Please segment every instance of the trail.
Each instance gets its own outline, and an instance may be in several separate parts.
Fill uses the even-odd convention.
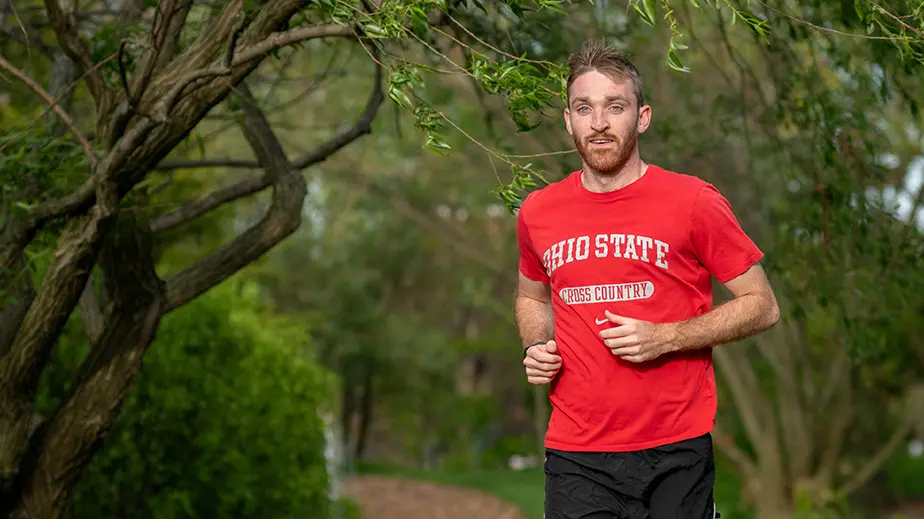
[[[401,478],[378,476],[359,476],[345,479],[342,483],[342,492],[357,501],[363,509],[363,519],[526,519],[516,507],[486,493],[477,490]]]

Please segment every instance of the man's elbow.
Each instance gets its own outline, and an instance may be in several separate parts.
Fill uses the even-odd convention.
[[[772,291],[771,291],[765,300],[766,302],[763,313],[764,317],[764,329],[769,329],[778,323],[781,317],[779,305]]]
[[[531,304],[536,303],[546,305],[551,305],[552,301],[550,296],[545,294],[530,293],[524,292],[518,292],[516,296],[516,302],[524,304]]]

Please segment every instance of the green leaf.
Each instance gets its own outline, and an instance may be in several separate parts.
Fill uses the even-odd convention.
[[[450,145],[437,135],[433,134],[430,134],[427,139],[426,146],[433,152],[443,156],[448,155],[448,153],[451,149]]]
[[[651,25],[654,25],[655,21],[655,15],[653,6],[651,0],[643,0],[643,4],[646,12],[648,16],[651,21]]]
[[[524,13],[524,9],[518,2],[512,2],[507,5],[511,10],[518,18],[522,18]],[[480,2],[478,2],[478,6],[484,9]],[[486,10],[484,14],[487,14]]]
[[[640,0],[642,5],[640,6],[638,0],[636,0],[632,5],[635,10],[646,24],[654,28],[656,22],[654,15],[653,7],[651,4],[651,0]]]
[[[689,68],[685,67],[674,51],[669,51],[667,63],[670,68],[679,72],[687,73],[691,71]]]
[[[363,30],[366,35],[371,38],[384,38],[388,36],[387,32],[380,26],[376,24],[372,23],[367,23],[362,25]]]
[[[408,109],[412,108],[413,104],[411,100],[404,91],[399,88],[393,86],[389,88],[389,97],[400,107]]]

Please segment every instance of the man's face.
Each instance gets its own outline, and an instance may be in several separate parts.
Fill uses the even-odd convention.
[[[564,113],[567,130],[572,137],[578,150],[587,166],[599,174],[611,174],[619,172],[632,155],[637,145],[638,135],[647,129],[651,117],[650,106],[638,107],[636,98],[631,81],[615,82],[605,75],[595,71],[590,71],[578,77],[571,85],[568,106]]]

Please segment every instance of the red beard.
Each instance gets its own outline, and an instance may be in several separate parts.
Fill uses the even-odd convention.
[[[585,164],[596,173],[606,175],[617,173],[626,165],[637,145],[638,132],[634,126],[627,134],[620,137],[613,134],[596,134],[583,138],[573,137],[575,144]],[[589,142],[596,139],[608,139],[614,141],[610,146],[599,148],[594,146]]]

